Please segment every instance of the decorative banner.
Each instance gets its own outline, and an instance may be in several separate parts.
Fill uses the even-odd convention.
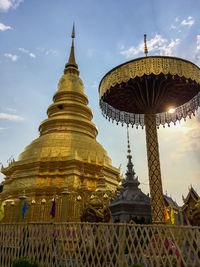
[[[174,211],[172,207],[171,208],[171,214],[170,215],[172,224],[176,223],[175,222]]]
[[[24,215],[27,211],[27,201],[25,200],[22,210],[22,216],[24,219]]]
[[[178,211],[178,221],[180,225],[181,223],[180,211]]]
[[[5,202],[3,202],[1,203],[0,212],[0,221],[4,218],[5,214],[4,213],[4,208]]]
[[[169,214],[165,205],[164,205],[165,219],[167,221],[170,219]]]
[[[50,215],[53,217],[51,218],[55,218],[56,208],[56,204],[55,197],[54,199],[50,213]]]

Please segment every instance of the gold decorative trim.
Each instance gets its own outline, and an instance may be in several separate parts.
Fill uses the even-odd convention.
[[[181,106],[176,108],[174,112],[174,113],[165,112],[156,114],[156,124],[158,128],[162,124],[164,128],[166,123],[170,128],[170,123],[174,123],[176,126],[176,122],[181,120],[182,119],[186,120],[187,117],[191,118],[192,115],[195,115],[195,111],[200,107],[200,91],[197,95],[188,102]],[[128,126],[131,125],[133,128],[134,124],[138,129],[138,126],[144,127],[145,123],[144,116],[144,114],[136,114],[118,110],[114,108],[110,105],[105,102],[104,102],[102,98],[99,103],[102,111],[103,116],[105,116],[105,118],[109,120],[116,121],[117,125],[120,121],[122,125],[125,124]]]
[[[181,77],[183,76],[187,79],[190,79],[200,84],[200,68],[191,62],[179,58],[171,57],[155,56],[150,57],[145,57],[133,60],[123,64],[115,68],[106,74],[101,81],[99,87],[99,92],[100,100],[104,93],[112,87],[123,82],[126,82],[132,78],[133,80],[136,76],[141,77],[145,74],[148,75],[153,74],[158,75],[161,73],[165,74],[177,75]]]

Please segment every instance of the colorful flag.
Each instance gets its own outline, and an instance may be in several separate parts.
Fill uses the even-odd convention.
[[[56,208],[56,204],[55,197],[54,199],[50,213],[50,215],[53,217],[51,218],[55,218]]]
[[[25,200],[22,210],[22,216],[24,219],[24,214],[26,213],[27,209],[27,201]]]
[[[0,221],[4,218],[5,214],[4,213],[4,208],[5,202],[3,202],[1,203],[0,212]]]
[[[172,224],[176,223],[175,222],[174,211],[172,207],[171,208],[171,214],[170,215]]]
[[[165,205],[164,205],[165,219],[167,221],[170,219],[169,214]]]
[[[178,220],[179,224],[181,224],[181,220],[180,211],[178,211]]]

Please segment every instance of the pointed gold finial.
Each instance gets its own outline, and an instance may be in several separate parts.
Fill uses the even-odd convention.
[[[75,25],[73,22],[72,35],[71,33],[72,42],[70,54],[69,59],[66,65],[65,64],[65,68],[64,73],[68,72],[69,68],[71,71],[73,67],[74,68],[78,70],[74,72],[74,71],[72,72],[79,74],[78,67],[78,65],[76,63],[74,51],[74,46],[75,30]]]
[[[75,24],[73,22],[73,26],[71,38],[73,38],[74,40],[75,36]]]
[[[144,34],[144,52],[147,58],[148,53],[147,44],[146,38],[146,34]]]

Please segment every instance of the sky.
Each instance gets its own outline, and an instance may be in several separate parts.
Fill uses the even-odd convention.
[[[127,153],[126,127],[117,126],[107,121],[102,115],[99,107],[98,86],[101,79],[109,70],[122,63],[138,57],[144,56],[143,47],[143,35],[147,33],[147,42],[149,55],[164,55],[180,57],[191,61],[200,67],[200,0],[150,0],[128,0],[124,1],[114,0],[72,0],[0,0],[0,162],[6,167],[8,162],[13,156],[17,160],[18,156],[30,142],[38,137],[38,126],[47,117],[46,112],[47,108],[52,102],[52,98],[57,89],[58,82],[63,73],[64,66],[68,59],[71,43],[71,33],[73,21],[76,27],[75,50],[76,59],[89,101],[89,106],[93,112],[93,121],[98,128],[99,132],[97,139],[107,151],[115,167],[121,166],[121,172],[125,174],[127,161],[126,157]],[[182,206],[182,195],[186,196],[191,185],[200,195],[200,109],[195,117],[170,128],[159,128],[158,133],[163,187],[163,191],[176,200],[178,204]],[[140,187],[145,193],[149,192],[145,131],[141,129],[130,128],[130,141],[135,171],[141,184]],[[0,182],[4,175],[0,174]]]

